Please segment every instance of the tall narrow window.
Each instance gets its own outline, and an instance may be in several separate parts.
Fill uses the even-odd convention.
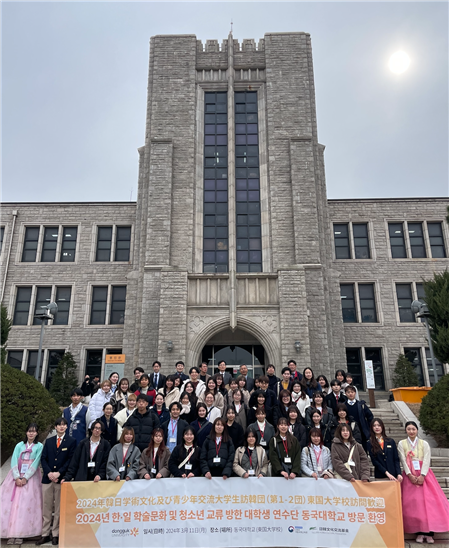
[[[60,261],[63,262],[74,262],[75,258],[76,247],[77,233],[77,227],[63,227],[63,234],[61,250]]]
[[[55,325],[67,325],[68,323],[70,306],[71,294],[71,287],[57,287],[56,294],[56,303],[58,306],[58,311],[55,317],[54,322]]]
[[[423,227],[421,222],[416,223],[408,223],[408,228],[412,258],[426,258],[426,252],[423,233]]]
[[[48,350],[48,365],[46,374],[45,385],[46,388],[49,389],[51,384],[52,377],[59,363],[63,357],[65,352],[64,350]]]
[[[16,369],[20,370],[22,366],[23,356],[23,350],[16,350],[14,351],[8,351],[7,363],[12,367]]]
[[[343,321],[345,323],[357,323],[357,316],[355,304],[354,291],[354,284],[340,284],[342,309]]]
[[[354,244],[355,258],[358,259],[369,259],[370,257],[369,241],[367,224],[365,223],[352,224]]]
[[[104,325],[106,322],[106,313],[108,290],[108,286],[94,286],[92,289],[92,296],[91,311],[90,324],[97,325]]]
[[[90,375],[91,379],[95,376],[100,377],[101,373],[102,363],[102,357],[103,353],[102,350],[87,350],[86,357],[86,362],[85,375]]]
[[[399,311],[400,321],[403,322],[415,322],[415,316],[411,309],[412,297],[412,291],[411,284],[396,284],[397,299]]]
[[[18,287],[17,292],[13,322],[14,325],[27,325],[28,321],[30,305],[31,297],[31,287]]]
[[[365,359],[373,362],[373,366],[375,383],[375,390],[385,390],[384,375],[383,371],[382,352],[382,348],[365,348]]]
[[[335,253],[336,259],[350,259],[350,254],[349,235],[348,224],[334,224],[333,227],[334,231],[334,235]]]
[[[441,223],[437,222],[433,223],[427,223],[431,250],[432,258],[445,258],[446,254],[443,236]]]
[[[22,262],[35,262],[36,260],[37,250],[39,237],[40,227],[27,227],[25,232],[25,236],[22,257]]]
[[[44,238],[41,257],[41,262],[55,262],[56,254],[56,250],[59,231],[59,227],[44,227]]]
[[[203,271],[207,273],[228,272],[228,183],[227,108],[227,92],[205,92],[204,150],[204,182],[203,257]]]
[[[114,261],[129,261],[130,256],[131,226],[117,226],[116,239],[115,250],[115,254]]]
[[[375,300],[374,289],[374,284],[358,284],[359,297],[361,314],[361,321],[364,323],[377,323],[377,317]]]
[[[363,390],[364,386],[362,369],[361,356],[361,348],[346,348],[347,371],[351,373],[353,378],[353,384],[361,390]]]
[[[414,368],[416,373],[418,376],[418,382],[419,382],[418,386],[424,386],[424,377],[423,373],[421,353],[421,349],[419,348],[404,348],[404,355],[410,362]]]
[[[36,370],[38,354],[38,350],[29,350],[28,353],[28,357],[26,373],[33,377],[35,376]],[[42,368],[40,368],[40,374],[42,374]],[[41,359],[42,361],[43,352],[41,354]]]
[[[403,223],[389,223],[389,230],[390,242],[392,258],[407,258],[404,236],[403,227]]]
[[[126,286],[112,286],[112,298],[110,314],[110,324],[123,324],[124,320],[126,301]]]
[[[433,365],[431,357],[429,348],[425,348],[425,354],[430,384],[430,386],[434,386],[435,382],[433,370]],[[435,357],[435,363],[436,367],[437,379],[440,380],[444,374],[443,364]]]
[[[421,302],[425,302],[425,293],[423,283],[416,283],[416,287],[417,299],[421,301]]]
[[[260,204],[260,184],[259,161],[257,92],[247,92],[235,92],[235,141],[236,145],[235,154],[236,168],[235,172],[236,184],[236,233],[237,237],[236,246],[237,272],[262,272],[262,264],[261,219]]]
[[[46,306],[50,303],[51,293],[52,287],[37,287],[36,296],[35,307],[34,314],[41,314],[46,311],[41,307]],[[41,319],[33,317],[33,325],[41,325],[42,322]]]
[[[0,227],[0,254],[1,252],[3,247],[3,243],[4,237],[5,227],[1,226],[3,227]]]
[[[112,234],[112,225],[107,227],[98,227],[97,240],[96,261],[101,261],[103,262],[110,261],[111,256]]]

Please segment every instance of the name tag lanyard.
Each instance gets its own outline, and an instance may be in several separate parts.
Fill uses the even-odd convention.
[[[264,425],[263,431],[260,427],[259,422],[256,424],[258,424],[258,428],[261,436],[261,440],[264,440],[265,422]]]
[[[173,421],[173,419],[170,420],[171,434],[170,440],[171,442],[174,438],[174,436],[177,426],[177,421]]]
[[[94,464],[93,459],[97,451],[98,447],[98,444],[95,448],[93,454],[92,451],[92,446],[90,446],[90,462],[88,464],[89,467],[93,467]]]
[[[320,450],[317,452],[313,447],[315,453],[317,464],[317,468],[320,473],[322,470],[322,465],[320,465],[320,462],[322,451],[321,447]]]
[[[215,445],[216,451],[216,457],[219,457],[220,447],[221,449],[222,440],[220,440],[219,444],[217,444]]]
[[[252,461],[252,451],[249,450],[249,448],[247,448],[247,453],[249,458],[250,466],[250,470],[253,470]]]

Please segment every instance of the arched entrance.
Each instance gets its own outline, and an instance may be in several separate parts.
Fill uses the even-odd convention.
[[[247,365],[249,377],[259,376],[264,373],[268,358],[264,347],[259,340],[247,332],[241,329],[236,329],[233,333],[230,329],[226,329],[214,335],[204,346],[201,353],[201,361],[206,361],[209,366],[209,373],[212,374],[218,372],[218,363],[223,360],[227,363],[227,371],[233,376],[238,372],[239,366],[243,364]]]

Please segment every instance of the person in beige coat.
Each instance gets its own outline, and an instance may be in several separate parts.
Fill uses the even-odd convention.
[[[164,387],[157,391],[164,396],[165,400],[165,404],[168,409],[170,407],[171,403],[175,402],[179,402],[180,398],[180,389],[175,386],[175,381],[176,375],[170,375],[166,378]]]
[[[340,424],[336,430],[334,439],[332,445],[331,452],[333,468],[334,472],[343,479],[350,481],[362,480],[364,482],[368,482],[370,478],[370,467],[368,458],[361,444],[357,443],[353,437],[351,428],[346,424]]]
[[[243,478],[254,477],[259,478],[268,476],[268,459],[266,455],[266,451],[258,444],[256,431],[249,428],[246,434],[246,439],[243,446],[236,449],[233,465],[233,472],[238,476]]]
[[[169,477],[170,474],[168,466],[170,455],[169,449],[165,446],[164,439],[164,432],[162,428],[155,428],[152,433],[152,438],[147,449],[143,450],[140,457],[138,474],[140,479],[150,479],[155,478],[157,479]]]

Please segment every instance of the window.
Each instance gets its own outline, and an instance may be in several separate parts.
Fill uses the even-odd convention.
[[[348,224],[334,224],[334,238],[336,259],[350,259],[349,234]]]
[[[425,385],[422,366],[422,361],[420,348],[404,348],[404,355],[410,362],[413,366],[417,375],[418,375],[419,386],[423,386]]]
[[[22,366],[23,358],[23,354],[24,354],[23,350],[15,350],[13,351],[8,351],[7,362],[10,366],[16,369],[20,370]]]
[[[434,386],[435,384],[433,369],[433,365],[432,362],[429,348],[425,348],[425,355],[430,386]],[[436,367],[437,379],[440,380],[444,374],[443,364],[435,357],[435,363]]]
[[[397,298],[400,320],[400,322],[407,322],[411,323],[416,321],[415,316],[411,309],[411,304],[413,300],[412,295],[412,284],[396,284],[396,288]]]
[[[130,256],[131,226],[117,226],[116,239],[115,254],[114,261],[129,261]]]
[[[90,324],[95,325],[102,325],[106,323],[106,310],[107,304],[108,286],[94,286],[92,289],[92,302],[91,311]]]
[[[368,231],[368,227],[367,223],[346,223],[342,224],[333,224],[334,235],[335,255],[336,259],[370,259],[370,252]],[[353,245],[353,250],[351,250],[351,240]]]
[[[113,286],[112,289],[112,297],[110,317],[110,324],[123,324],[124,320],[126,301],[126,286]]]
[[[102,360],[103,352],[102,350],[87,350],[86,355],[86,362],[85,375],[90,375],[91,379],[95,376],[101,377]]]
[[[362,370],[361,353],[361,348],[346,348],[347,371],[352,374],[353,379],[353,383],[358,389],[363,390],[364,386]]]
[[[403,223],[388,223],[389,230],[390,242],[392,258],[407,258],[405,243],[403,228]]]
[[[36,295],[34,311],[34,315],[41,314],[46,311],[42,308],[48,305],[51,301],[52,286],[48,287],[37,287],[36,291]],[[41,325],[42,320],[33,316],[33,325]]]
[[[426,258],[426,251],[424,241],[423,230],[423,226],[421,222],[419,223],[408,223],[408,231],[412,258]]]
[[[60,258],[60,262],[74,262],[75,258],[76,247],[77,233],[77,227],[63,227],[63,234],[62,241]]]
[[[103,261],[105,262],[110,261],[111,254],[112,240],[112,226],[107,227],[98,227],[97,240],[96,261]]]
[[[340,287],[342,310],[343,320],[344,323],[378,323],[375,299],[374,284],[363,284],[357,283],[355,284],[341,284]]]
[[[382,348],[365,348],[365,361],[373,361],[373,365],[375,384],[375,390],[385,390],[384,375],[383,371],[382,352]]]
[[[65,354],[65,350],[48,350],[48,363],[45,382],[45,386],[48,390],[50,388],[52,377],[59,363]]]
[[[28,356],[26,373],[33,377],[35,376],[36,372],[38,354],[38,350],[29,350],[28,352]],[[42,359],[43,351],[41,354],[41,361]],[[40,373],[42,373],[42,371],[40,368]]]
[[[416,283],[416,287],[417,299],[421,301],[421,302],[425,302],[425,293],[423,283]]]
[[[0,253],[1,253],[3,246],[4,235],[5,231],[5,227],[1,226],[3,227],[0,227]]]
[[[71,294],[71,287],[57,287],[56,290],[56,301],[55,301],[58,306],[58,311],[55,317],[54,321],[54,325],[67,325],[69,322],[69,317]]]
[[[228,167],[227,92],[205,92],[204,148],[204,176],[203,209],[203,272],[208,273],[219,273],[228,272]]]
[[[262,253],[261,230],[259,158],[258,135],[258,115],[257,92],[242,91],[235,93],[235,168],[236,190],[236,233],[237,237],[236,246],[237,272],[262,272]]]
[[[18,287],[17,290],[15,308],[13,320],[13,325],[27,325],[29,316],[31,297],[32,287]]]
[[[355,305],[354,288],[354,284],[340,284],[341,297],[343,320],[344,323],[357,323],[357,314]]]
[[[55,262],[57,244],[59,232],[59,227],[44,227],[44,239],[42,249],[41,258],[41,262]]]
[[[370,253],[368,233],[367,223],[360,223],[354,224],[353,222],[352,226],[354,246],[355,259],[370,259]]]
[[[438,222],[432,223],[427,222],[427,226],[428,232],[432,258],[445,258],[446,254],[441,223]]]
[[[35,262],[36,260],[38,244],[39,237],[40,227],[27,227],[25,231],[25,236],[22,257],[22,262]]]

